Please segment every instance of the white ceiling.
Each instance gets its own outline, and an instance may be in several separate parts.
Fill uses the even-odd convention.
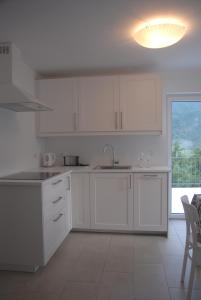
[[[21,51],[27,63],[38,72],[44,75],[50,74],[77,74],[89,72],[99,72],[131,70],[144,71],[201,68],[201,0],[85,0],[0,0],[0,41],[13,41]],[[178,16],[188,24],[188,31],[185,37],[176,45],[161,49],[147,49],[139,46],[130,37],[129,33],[132,26],[141,19],[145,19],[153,15]]]

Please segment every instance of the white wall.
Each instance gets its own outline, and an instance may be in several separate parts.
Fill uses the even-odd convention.
[[[194,71],[184,70],[180,72],[161,73],[163,88],[163,111],[164,131],[162,136],[112,136],[101,136],[95,137],[91,136],[87,137],[62,137],[45,139],[45,150],[55,152],[59,155],[64,152],[68,154],[73,154],[80,155],[81,159],[81,162],[85,162],[94,164],[103,163],[109,158],[109,154],[103,155],[102,151],[104,144],[109,143],[115,147],[118,158],[122,164],[136,164],[139,156],[141,152],[147,153],[152,152],[152,164],[154,165],[163,166],[168,164],[168,143],[166,105],[166,95],[169,94],[201,92],[201,70]]]
[[[31,112],[27,113],[16,113],[11,111],[0,109],[0,176],[8,174],[14,172],[35,167],[38,166],[39,159],[38,155],[42,149],[41,143],[35,136],[35,126],[34,113]]]

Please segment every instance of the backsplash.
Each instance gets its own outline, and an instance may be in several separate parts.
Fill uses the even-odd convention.
[[[80,155],[80,163],[89,163],[93,165],[111,163],[112,155],[109,151],[103,154],[103,148],[105,144],[110,144],[114,147],[116,154],[117,160],[118,158],[120,164],[130,164],[135,165],[139,163],[139,159],[142,152],[146,155],[150,155],[150,164],[156,166],[163,166],[167,165],[168,161],[168,157],[166,144],[164,141],[165,137],[161,136],[145,136],[131,135],[127,136],[92,136],[70,137],[62,137],[48,138],[44,139],[45,151],[50,152],[55,152],[57,155],[57,164],[63,164],[62,154]]]

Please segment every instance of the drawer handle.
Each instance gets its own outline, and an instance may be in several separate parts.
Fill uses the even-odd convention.
[[[147,177],[158,177],[158,175],[156,174],[145,174],[142,176]]]
[[[115,128],[117,131],[118,127],[118,114],[119,113],[115,112]]]
[[[132,187],[132,181],[131,183],[132,179],[132,175],[130,173],[129,178],[129,189],[133,188]]]
[[[51,202],[54,204],[55,204],[64,198],[61,196],[57,198],[57,199]]]
[[[75,112],[73,113],[74,127],[75,132],[77,129],[77,113]]]
[[[123,129],[123,112],[120,112],[120,129]]]
[[[70,191],[71,187],[71,183],[70,176],[67,176],[67,190]]]
[[[56,185],[63,181],[64,180],[60,179],[52,183],[52,185]]]
[[[59,216],[54,219],[53,218],[53,222],[57,222],[63,215],[63,213],[61,213],[58,215]]]

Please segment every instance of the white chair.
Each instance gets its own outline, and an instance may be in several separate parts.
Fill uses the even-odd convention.
[[[198,228],[197,223],[199,220],[199,218],[197,210],[193,205],[189,204],[188,196],[184,195],[181,199],[183,205],[186,222],[186,239],[184,255],[183,262],[181,277],[181,282],[185,281],[184,280],[186,268],[187,261],[188,257],[191,261],[191,266],[190,275],[187,294],[187,300],[191,299],[193,284],[194,277],[195,273],[195,267],[201,264],[201,243],[198,242],[197,239]]]

